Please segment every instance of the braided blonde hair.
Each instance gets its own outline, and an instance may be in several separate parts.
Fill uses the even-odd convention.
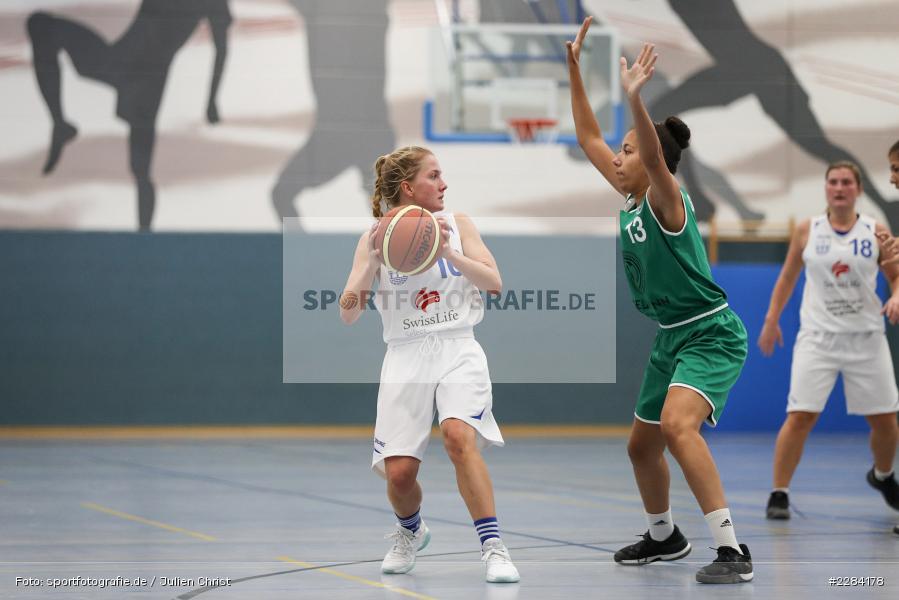
[[[389,154],[381,156],[377,159],[374,165],[375,176],[374,191],[372,198],[372,212],[374,217],[379,218],[383,215],[382,208],[389,210],[399,204],[401,182],[413,179],[419,172],[423,159],[433,153],[426,148],[418,146],[408,146],[397,149]]]

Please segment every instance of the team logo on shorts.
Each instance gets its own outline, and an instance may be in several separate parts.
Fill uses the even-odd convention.
[[[398,272],[392,270],[388,270],[389,281],[394,285],[400,286],[404,284],[407,280],[409,276],[399,274]]]
[[[816,238],[815,247],[816,253],[819,255],[823,255],[828,253],[830,249],[831,245],[831,240],[830,236],[823,235]]]
[[[842,274],[850,272],[850,267],[846,264],[838,260],[838,261],[833,264],[831,268],[833,274],[837,279]]]
[[[423,288],[415,295],[415,306],[425,312],[429,305],[439,303],[440,301],[440,296],[439,292],[435,290],[429,291],[425,288]]]

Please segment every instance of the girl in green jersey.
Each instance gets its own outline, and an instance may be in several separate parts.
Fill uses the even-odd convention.
[[[605,143],[587,97],[579,69],[580,51],[592,19],[586,18],[575,40],[567,43],[572,106],[578,141],[590,160],[612,186],[628,200],[621,214],[621,245],[629,286],[637,308],[660,324],[641,388],[627,449],[650,527],[641,541],[614,554],[616,562],[635,565],[684,557],[691,551],[690,543],[673,523],[669,501],[670,476],[664,453],[666,446],[677,461],[704,514],[717,549],[717,560],[696,572],[696,580],[703,583],[740,583],[753,579],[751,557],[746,546],[738,543],[715,461],[699,431],[704,421],[714,426],[746,358],[746,332],[738,317],[727,307],[726,295],[712,278],[689,198],[674,176],[682,151],[689,143],[690,131],[681,120],[671,116],[662,123],[653,123],[640,97],[641,88],[652,77],[657,56],[652,45],[645,45],[636,61],[629,67],[625,58],[621,58],[621,82],[633,115],[634,129],[627,133],[618,154]]]

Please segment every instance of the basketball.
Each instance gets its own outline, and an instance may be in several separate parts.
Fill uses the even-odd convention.
[[[441,240],[439,223],[432,213],[414,204],[394,208],[381,218],[375,237],[375,248],[381,249],[381,257],[388,269],[404,275],[413,275],[421,273],[433,266],[437,259],[437,254]]]

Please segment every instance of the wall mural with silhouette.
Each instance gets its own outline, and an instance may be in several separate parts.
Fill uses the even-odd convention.
[[[422,144],[421,107],[430,92],[433,65],[427,54],[438,19],[433,0],[10,0],[0,5],[0,91],[4,134],[0,146],[0,228],[147,231],[279,231],[281,217],[365,217],[368,212],[374,158],[398,145]],[[562,0],[459,0],[462,6],[485,22],[568,23],[587,13],[619,32],[624,53],[632,54],[643,41],[654,41],[661,55],[656,76],[644,93],[655,119],[678,113],[693,129],[693,142],[679,169],[701,219],[761,219],[773,223],[809,216],[822,210],[824,164],[849,159],[861,165],[865,194],[861,207],[899,230],[899,196],[889,184],[886,151],[899,137],[899,90],[891,57],[899,54],[899,15],[893,0],[635,0],[624,2]],[[614,216],[621,202],[585,162],[579,149],[551,145],[431,144],[444,168],[453,209],[484,216]]]

